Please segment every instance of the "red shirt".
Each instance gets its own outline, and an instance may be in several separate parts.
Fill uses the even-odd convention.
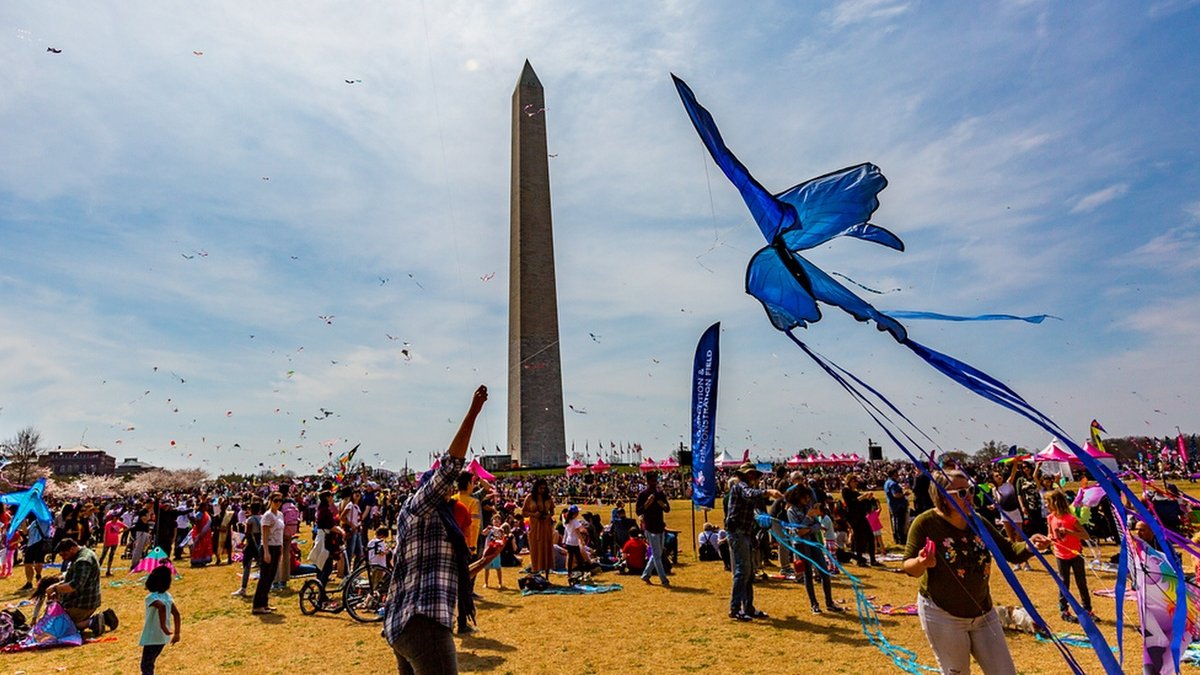
[[[1054,556],[1059,559],[1068,560],[1075,558],[1081,553],[1082,541],[1078,536],[1066,534],[1060,534],[1059,530],[1075,530],[1080,528],[1078,520],[1074,515],[1068,513],[1061,516],[1051,514],[1048,518],[1048,528],[1053,544]]]
[[[630,538],[622,548],[627,564],[632,568],[641,569],[645,567],[647,559],[648,546],[644,539],[634,538]]]

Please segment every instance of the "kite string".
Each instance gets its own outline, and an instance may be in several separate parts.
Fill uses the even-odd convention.
[[[462,259],[458,236],[459,224],[457,201],[451,197],[447,179],[448,165],[443,121],[440,109],[440,98],[438,94],[438,79],[435,73],[429,31],[429,23],[424,0],[421,0],[422,21],[426,42],[427,67],[430,79],[434,110],[438,131],[438,138],[441,150],[440,183],[449,205],[451,222],[449,228],[455,256],[455,288],[460,303],[466,305],[465,290],[463,286]],[[492,440],[488,409],[486,405],[483,411],[484,432],[487,439]],[[477,363],[473,340],[466,340],[469,363]]]

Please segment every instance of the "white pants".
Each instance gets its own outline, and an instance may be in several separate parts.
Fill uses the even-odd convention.
[[[994,608],[982,616],[972,619],[958,618],[944,611],[929,599],[918,593],[917,602],[919,620],[944,675],[965,675],[969,673],[972,654],[985,675],[1016,675],[1016,670],[1003,631],[1000,620]]]

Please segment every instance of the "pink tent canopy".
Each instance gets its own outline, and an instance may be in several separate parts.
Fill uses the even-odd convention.
[[[1061,445],[1055,438],[1047,447],[1034,456],[1035,462],[1069,462],[1078,463],[1078,459]]]
[[[586,471],[588,467],[577,459],[575,459],[571,464],[567,466],[565,470],[568,475],[575,475]]]
[[[804,463],[804,458],[797,454],[797,455],[790,458],[786,461],[786,465],[790,467],[798,467]]]
[[[496,477],[484,468],[481,464],[478,459],[473,459],[466,469],[480,479],[491,482],[495,481]]]
[[[671,470],[678,469],[680,465],[673,457],[669,457],[658,463],[658,468],[665,470]]]
[[[658,470],[658,465],[653,459],[648,458],[639,465],[639,470],[644,473],[646,473]]]
[[[590,468],[591,473],[602,473],[610,469],[611,465],[607,463],[602,459],[598,459]]]
[[[495,476],[482,467],[478,459],[473,459],[466,468],[467,471],[473,474],[478,478],[487,481],[492,482],[496,480]],[[436,471],[441,466],[440,461],[440,457],[431,464],[430,470]]]

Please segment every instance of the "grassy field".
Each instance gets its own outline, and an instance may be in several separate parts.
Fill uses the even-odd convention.
[[[670,590],[612,573],[597,575],[598,583],[622,583],[623,591],[593,596],[520,596],[513,570],[506,570],[506,590],[477,588],[485,599],[479,603],[478,634],[458,639],[461,671],[502,674],[655,672],[660,673],[726,672],[775,674],[817,670],[829,673],[892,673],[900,671],[864,639],[855,613],[811,615],[803,585],[774,580],[756,586],[756,604],[772,618],[746,624],[727,619],[730,578],[719,563],[697,563],[687,540],[691,529],[688,502],[675,502],[668,525],[684,531],[680,561]],[[280,613],[266,617],[251,616],[249,599],[229,597],[239,584],[240,567],[219,566],[196,570],[181,568],[183,576],[171,589],[183,616],[181,644],[167,648],[158,661],[159,673],[306,673],[339,669],[357,672],[394,672],[395,662],[377,624],[357,624],[344,613],[302,616],[294,590],[272,597]],[[138,672],[144,591],[136,577],[116,576],[104,579],[104,605],[114,607],[122,621],[114,642],[0,656],[0,672],[122,674]],[[1052,645],[1040,643],[1031,635],[1009,634],[1009,643],[1020,673],[1065,673],[1066,666]],[[872,569],[860,573],[877,605],[913,603],[917,581],[901,573]],[[885,633],[892,642],[916,651],[925,665],[935,664],[915,616],[882,617]],[[1073,627],[1057,621],[1057,594],[1045,572],[1018,572],[1038,607],[1064,632]],[[1135,604],[1128,602],[1126,671],[1140,671],[1140,639],[1136,631]],[[25,580],[19,575],[0,582],[0,601],[15,602],[24,596],[16,591]],[[1112,599],[1094,598],[1111,642],[1114,611]],[[997,604],[1018,605],[1012,591],[998,578],[992,585]],[[834,597],[853,609],[853,595],[846,581],[834,579]],[[1093,651],[1073,649],[1087,672],[1102,671]],[[1090,588],[1112,588],[1114,575],[1089,573]],[[109,587],[113,580],[124,580],[120,588]]]

